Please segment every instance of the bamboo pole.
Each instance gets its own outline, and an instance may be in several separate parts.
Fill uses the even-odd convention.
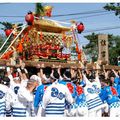
[[[16,40],[26,27],[26,23],[23,27],[23,28],[16,37],[11,43],[7,49],[5,51],[0,57],[1,59],[5,53],[6,53]]]

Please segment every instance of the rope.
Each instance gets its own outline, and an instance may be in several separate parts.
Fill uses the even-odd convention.
[[[1,47],[0,50],[1,51],[11,36],[14,31],[14,28],[13,30],[7,38]],[[24,25],[17,27],[18,28],[22,27]]]
[[[16,37],[11,43],[7,49],[5,51],[0,57],[1,59],[5,53],[6,53],[16,40],[26,27],[26,23],[23,27],[23,28]]]

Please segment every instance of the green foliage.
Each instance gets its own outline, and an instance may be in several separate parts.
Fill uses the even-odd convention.
[[[111,47],[109,43],[109,51],[110,63],[114,65],[117,65],[117,61],[116,61],[118,56],[120,56],[120,36],[111,36],[110,43],[111,41]]]
[[[11,42],[12,39],[13,41],[13,36],[11,36],[9,40],[7,42],[3,48],[0,52],[1,55],[6,49],[7,49]],[[0,48],[2,46],[6,39],[6,36],[2,34],[0,34]]]
[[[108,39],[109,45],[108,43],[109,51],[109,56],[110,64],[114,64],[112,65],[118,64],[115,62],[117,62],[116,60],[119,55],[120,57],[120,36],[114,36],[110,34],[108,35]],[[85,46],[83,48],[86,54],[86,55],[91,56],[89,57],[93,59],[93,61],[96,61],[98,58],[98,34],[92,33],[91,35],[83,36],[89,40],[89,43]]]
[[[87,56],[88,55],[89,55],[91,59],[92,57],[93,61],[96,61],[98,57],[98,51],[97,53],[98,49],[98,43],[97,38],[98,40],[98,35],[94,33],[90,34],[92,35],[83,36],[89,40],[89,43],[84,47],[83,48]]]
[[[36,15],[39,16],[44,13],[44,8],[42,4],[40,3],[36,3],[35,12]]]
[[[0,24],[1,24],[5,27],[0,29],[4,30],[7,29],[11,29],[12,28],[12,24],[8,22],[0,22]]]
[[[15,24],[14,24],[7,22],[0,22],[1,25],[2,23],[3,28],[1,28],[2,30],[11,29],[12,29]],[[18,25],[17,23],[17,27],[19,27],[23,25],[23,23],[19,23]],[[20,30],[21,30],[21,28],[17,29]]]
[[[12,29],[15,24],[14,24],[7,22],[0,22],[1,25],[2,23],[3,27],[4,28],[0,28],[3,30],[10,29]],[[20,28],[16,29],[19,31],[21,30],[21,27],[20,26],[24,25],[22,24],[24,23],[20,23],[16,25],[18,26],[16,27],[20,27]]]
[[[114,11],[116,16],[118,16],[118,14],[120,18],[120,4],[120,3],[108,3],[110,4],[106,4],[103,8],[106,10],[110,11]]]
[[[3,34],[0,34],[0,48],[4,42],[6,38]],[[1,52],[0,51],[0,53],[1,53]]]
[[[6,22],[0,22],[0,24],[4,25],[2,26],[4,27],[0,29],[4,30],[9,29],[13,29],[13,26],[15,25],[17,27],[20,27],[18,28],[17,29],[17,31],[19,31],[21,30],[21,28],[20,26],[24,25],[21,23],[17,24],[17,26],[15,24],[10,24],[12,23]],[[3,48],[0,52],[0,55],[2,53],[7,49],[11,42],[12,39],[13,41],[13,35],[12,35],[7,42]],[[6,39],[6,36],[1,34],[0,35],[0,48]]]

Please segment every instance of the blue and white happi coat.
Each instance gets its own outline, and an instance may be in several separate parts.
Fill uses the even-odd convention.
[[[101,85],[99,80],[97,76],[94,82],[90,82],[83,73],[83,79],[84,79],[86,83],[86,87],[85,85],[84,90],[86,97],[87,104],[89,112],[95,111],[100,109],[104,107],[105,106],[103,102],[99,96],[99,94],[101,90]]]
[[[58,117],[62,116],[60,117],[64,116],[65,109],[65,105],[66,101],[71,104],[72,102],[73,104],[73,99],[68,89],[65,85],[61,84],[57,83],[59,82],[53,82],[55,83],[51,83],[53,84],[49,86],[48,87],[46,90],[44,95],[43,96],[43,104],[42,106],[45,111],[45,116],[60,116]]]

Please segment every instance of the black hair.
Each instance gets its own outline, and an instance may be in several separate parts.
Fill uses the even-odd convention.
[[[2,82],[3,76],[0,75],[0,85]]]
[[[10,84],[10,79],[7,77],[3,77],[1,81],[1,83],[7,86],[11,85]]]
[[[21,73],[24,74],[25,73],[26,74],[25,70],[23,69],[21,69]]]
[[[101,74],[100,76],[99,74],[99,78],[101,82],[102,81],[105,80],[105,76]]]
[[[59,75],[57,71],[58,70],[54,70],[53,75],[56,79],[59,79],[60,76]]]
[[[45,73],[46,78],[49,78],[50,76],[50,74],[49,73]]]
[[[40,68],[36,68],[37,73],[41,72],[40,71]]]
[[[69,70],[68,72],[67,69],[64,73],[64,74],[66,77],[71,78],[71,74]]]
[[[115,77],[115,75],[113,71],[112,71],[107,75],[110,77]]]
[[[72,78],[71,77],[71,81],[75,84],[78,84],[80,81],[76,76]]]
[[[15,69],[14,67],[13,72],[13,74],[18,72],[16,67]]]

